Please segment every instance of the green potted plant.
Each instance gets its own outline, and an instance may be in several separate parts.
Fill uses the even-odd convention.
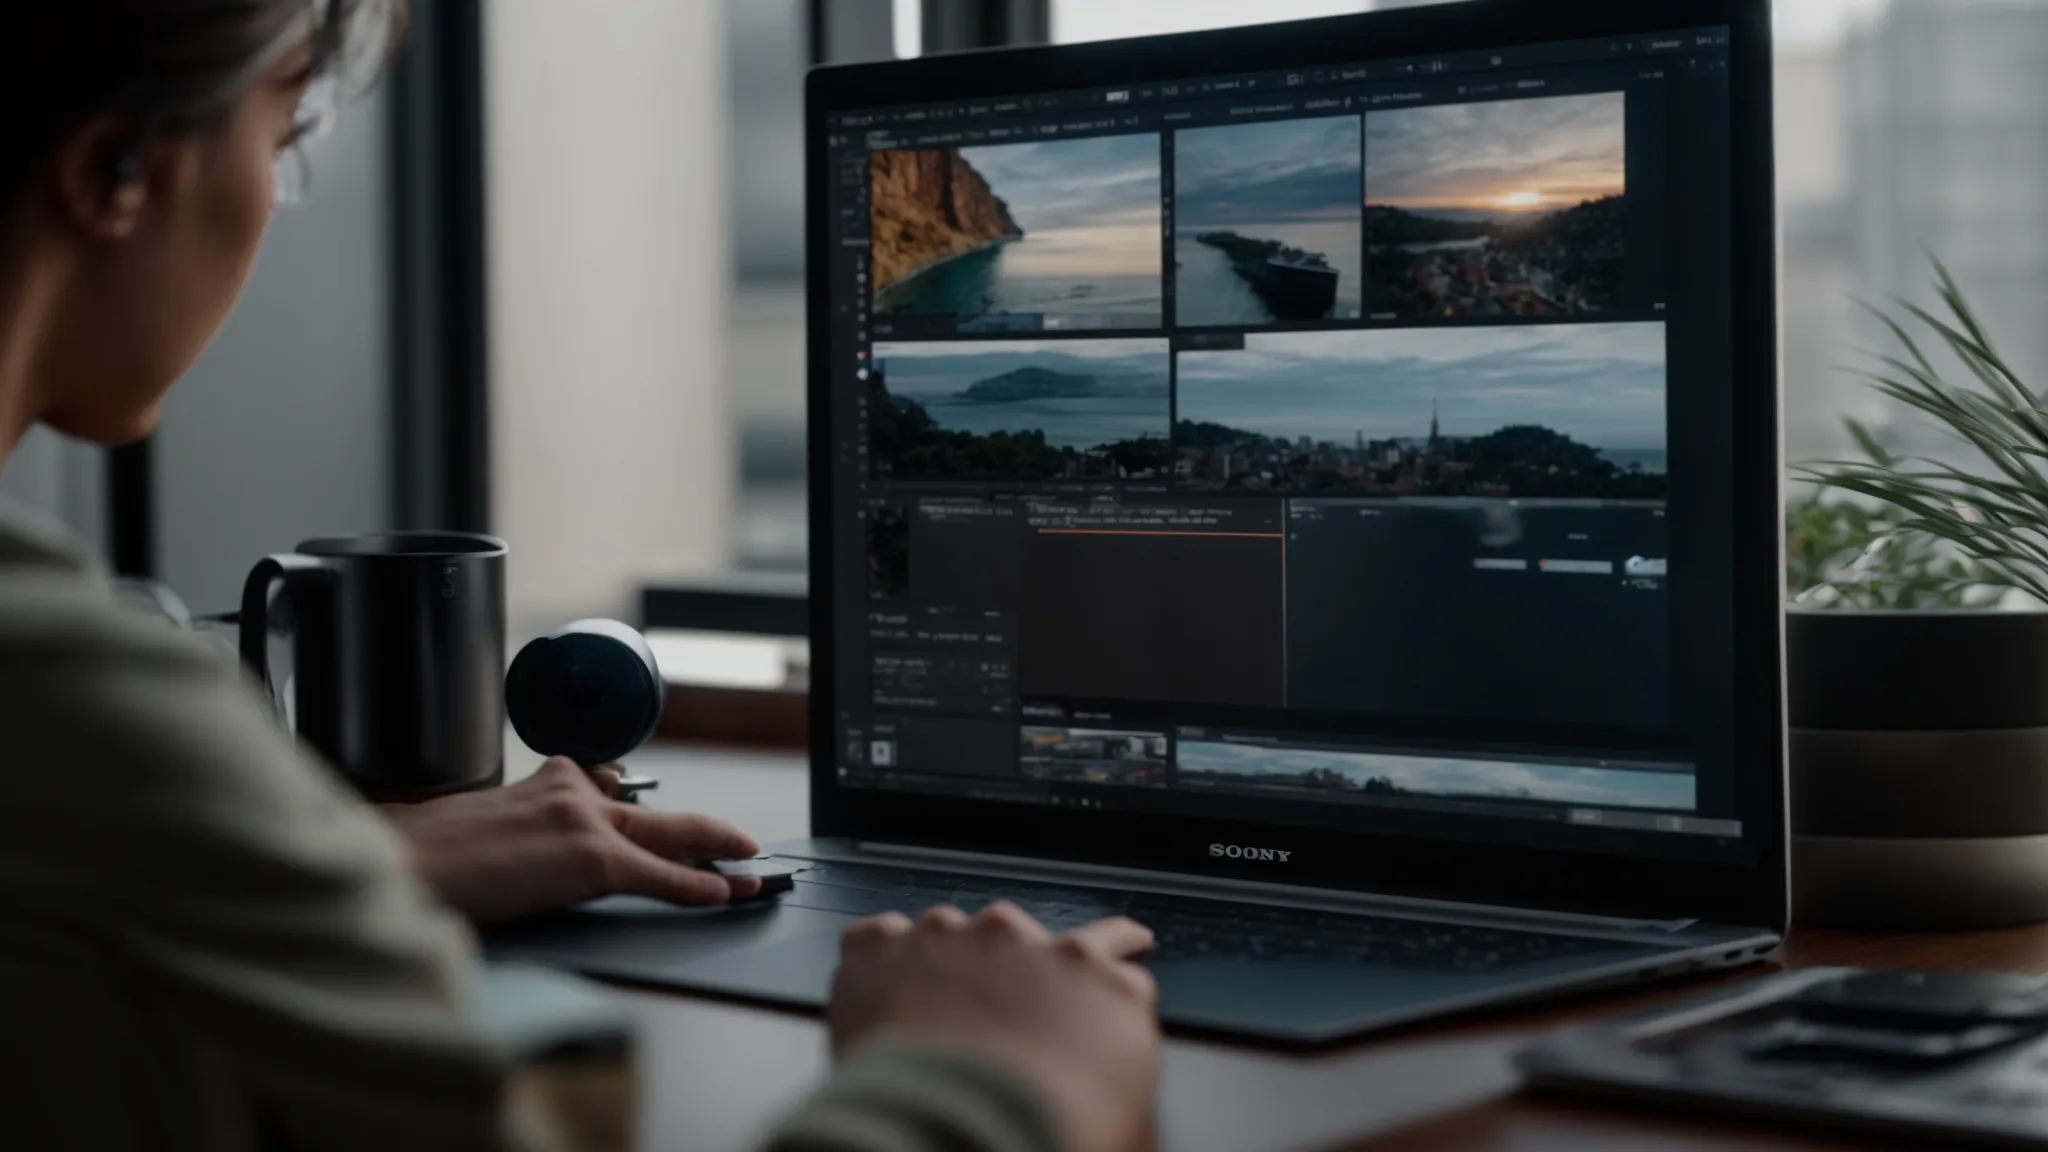
[[[2048,404],[2010,370],[1947,271],[1935,264],[1943,315],[1902,302],[1900,318],[1873,308],[1901,349],[1861,371],[1875,389],[1953,432],[1972,457],[1967,466],[1889,452],[1860,424],[1848,423],[1863,458],[1819,463],[1801,470],[1816,492],[1789,509],[1787,644],[1795,918],[1805,923],[1863,927],[1978,927],[2048,920],[2048,610]],[[1915,330],[1955,362],[1945,373],[1914,338]]]

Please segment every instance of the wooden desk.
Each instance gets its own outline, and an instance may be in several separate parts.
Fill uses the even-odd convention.
[[[1609,996],[1481,1020],[1416,1029],[1305,1057],[1182,1039],[1169,1041],[1159,1106],[1164,1147],[1172,1152],[1263,1152],[1359,1149],[1434,1152],[1438,1150],[1766,1150],[1886,1147],[1867,1140],[1810,1135],[1739,1122],[1592,1107],[1518,1092],[1506,1056],[1540,1030],[1701,988],[1696,982],[1621,998]],[[645,1087],[639,1146],[649,1152],[743,1150],[827,1071],[823,1027],[814,1017],[636,990],[625,992],[644,1022]],[[786,757],[657,749],[634,758],[633,768],[664,780],[652,803],[707,812],[734,820],[764,841],[806,835],[806,780],[802,761]],[[1954,935],[1894,936],[1795,931],[1783,955],[1783,964],[2048,971],[2048,928]]]

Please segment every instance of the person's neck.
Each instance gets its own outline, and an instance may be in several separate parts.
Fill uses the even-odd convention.
[[[19,442],[41,417],[43,406],[37,368],[47,331],[50,306],[50,294],[40,286],[39,259],[22,236],[23,229],[8,226],[11,222],[0,216],[0,468]]]

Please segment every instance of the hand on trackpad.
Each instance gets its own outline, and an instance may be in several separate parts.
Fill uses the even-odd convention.
[[[577,905],[579,911],[619,916],[672,916],[685,913],[700,915],[719,912],[731,908],[774,902],[775,898],[793,888],[795,876],[807,867],[803,862],[773,856],[741,860],[695,861],[691,866],[720,874],[728,878],[752,877],[761,881],[760,890],[750,897],[723,905],[683,906],[647,897],[628,895],[612,895]]]

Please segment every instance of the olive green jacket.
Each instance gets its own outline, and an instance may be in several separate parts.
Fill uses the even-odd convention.
[[[0,725],[6,757],[0,776],[0,1069],[0,1147],[25,1149],[434,1152],[551,1147],[550,1126],[534,1099],[508,1089],[507,1061],[466,1020],[462,1007],[476,960],[472,933],[411,874],[394,831],[282,729],[230,656],[203,640],[121,606],[103,575],[60,535],[9,514],[0,518]],[[943,1054],[897,1049],[853,1060],[771,1140],[783,1152],[1037,1152],[1059,1144],[1042,1109],[1005,1079]]]

